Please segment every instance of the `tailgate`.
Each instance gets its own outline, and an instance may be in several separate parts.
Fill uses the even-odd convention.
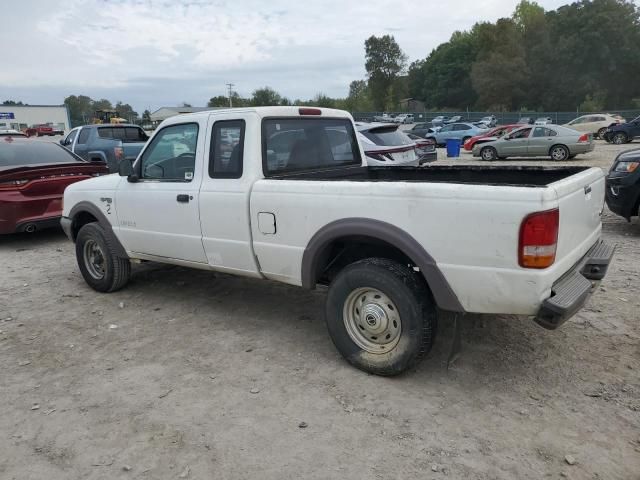
[[[549,185],[556,191],[560,214],[560,220],[556,258],[556,262],[570,258],[574,261],[578,261],[587,251],[599,236],[601,228],[601,216],[604,204],[605,182],[604,174],[600,168],[591,168]]]

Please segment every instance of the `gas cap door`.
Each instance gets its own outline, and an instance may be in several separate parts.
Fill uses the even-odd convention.
[[[269,235],[274,235],[276,232],[276,219],[274,214],[269,212],[258,212],[258,226],[259,230],[262,234]]]

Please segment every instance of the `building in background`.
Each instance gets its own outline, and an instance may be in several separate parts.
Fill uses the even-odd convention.
[[[208,110],[217,110],[226,108],[228,107],[162,107],[150,114],[151,121],[153,126],[154,127],[166,119],[176,115],[189,113],[193,113]]]
[[[70,119],[67,107],[66,105],[22,105],[18,106],[12,105],[0,105],[0,129],[12,129],[19,130],[36,125],[48,124],[52,126],[55,130],[66,131],[70,129]]]

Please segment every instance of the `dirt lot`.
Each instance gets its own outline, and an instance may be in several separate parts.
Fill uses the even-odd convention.
[[[158,265],[137,266],[129,288],[106,296],[88,289],[78,272],[72,244],[58,231],[7,237],[0,239],[0,362],[3,366],[0,394],[0,479],[268,479],[335,478],[358,479],[529,479],[552,478],[593,479],[640,479],[640,221],[630,224],[606,211],[603,237],[619,245],[613,266],[587,307],[558,331],[549,333],[525,318],[466,316],[461,357],[450,370],[445,366],[452,335],[451,323],[444,321],[434,350],[416,371],[391,379],[369,376],[348,366],[334,350],[323,323],[324,292],[310,292],[282,285]],[[596,152],[575,161],[607,168],[619,147],[599,144]]]

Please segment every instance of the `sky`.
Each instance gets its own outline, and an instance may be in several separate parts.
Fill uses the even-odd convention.
[[[24,0],[13,2],[3,0],[0,4],[0,42],[3,60],[0,70],[0,100],[11,99],[32,104],[61,104],[66,96],[74,94],[130,103],[138,112],[186,103],[203,107],[211,96],[226,94],[226,83],[233,83],[240,96],[248,96],[257,88],[269,86],[292,100],[313,98],[319,92],[334,97],[345,97],[351,80],[367,78],[364,66],[364,41],[371,35],[392,34],[411,61],[424,58],[455,31],[469,29],[477,21],[492,21],[512,14],[518,0],[231,0],[66,0]],[[564,0],[537,0],[548,11],[570,2]]]

